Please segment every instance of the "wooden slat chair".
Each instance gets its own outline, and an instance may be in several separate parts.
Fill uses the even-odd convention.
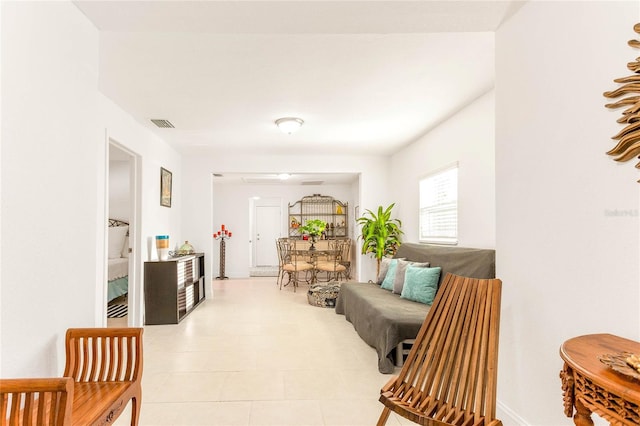
[[[141,400],[141,383],[143,362],[142,343],[143,328],[73,328],[66,331],[66,364],[63,376],[73,378],[74,382],[73,425],[107,424],[113,422],[122,412],[130,399],[132,404],[130,425],[138,425]]]
[[[385,406],[377,424],[381,426],[385,424],[391,411],[420,425],[439,426],[449,425],[462,426],[501,426],[502,422],[496,418],[496,396],[499,324],[502,282],[498,279],[476,279],[447,274],[439,290],[400,373],[382,388],[380,400]]]
[[[68,377],[58,378],[5,379],[0,379],[0,425],[5,426],[66,426],[71,425],[71,410],[74,392],[74,380]]]

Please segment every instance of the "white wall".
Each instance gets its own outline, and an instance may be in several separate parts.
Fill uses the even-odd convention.
[[[131,206],[130,197],[130,166],[128,161],[109,161],[109,186],[108,217],[121,220],[128,222],[129,220]]]
[[[396,203],[394,210],[396,216],[402,221],[403,242],[418,242],[419,234],[419,180],[426,175],[458,161],[459,221],[459,247],[495,248],[495,171],[494,92],[490,91],[421,138],[396,154],[391,159],[390,187],[401,189],[393,192],[392,201]]]
[[[108,139],[116,142],[128,149],[139,157],[138,171],[140,175],[140,186],[137,190],[140,194],[141,204],[137,220],[139,226],[138,245],[140,252],[140,261],[157,260],[157,255],[154,239],[156,235],[170,235],[170,247],[183,242],[181,217],[184,175],[183,177],[181,157],[177,151],[143,127],[108,98],[99,93],[100,107],[100,119],[104,124]],[[172,207],[165,207],[160,205],[160,171],[162,167],[172,172]]]
[[[217,203],[213,213],[213,224],[216,231],[222,223],[233,232],[233,238],[225,242],[225,274],[231,278],[244,277],[249,277],[250,257],[252,246],[249,242],[252,238],[250,226],[250,197],[257,196],[264,198],[279,198],[281,202],[280,206],[282,210],[281,236],[287,236],[288,208],[289,203],[293,204],[304,196],[319,194],[333,197],[338,200],[349,203],[349,215],[353,215],[354,201],[350,198],[351,192],[351,185],[278,185],[252,184],[254,185],[216,183],[214,177],[213,192],[213,199],[222,201]],[[215,241],[213,245],[213,252],[212,263],[215,276],[219,276],[219,242]],[[273,247],[275,254],[275,241]]]
[[[388,177],[388,160],[384,157],[358,157],[334,155],[328,156],[309,155],[305,156],[268,156],[255,154],[235,155],[226,155],[223,163],[217,162],[221,154],[198,148],[183,156],[182,168],[186,184],[183,190],[183,211],[182,232],[198,250],[203,246],[208,264],[206,274],[208,279],[217,276],[212,271],[218,272],[218,264],[213,264],[218,258],[212,246],[220,244],[212,239],[212,233],[220,228],[220,221],[214,222],[214,214],[227,200],[212,198],[212,173],[252,172],[257,173],[318,173],[322,172],[349,173],[360,173],[359,201],[355,199],[353,209],[357,205],[368,207],[387,203]],[[375,274],[375,263],[368,266],[369,259],[359,259],[358,266],[364,265],[362,279],[372,279]],[[225,272],[231,272],[226,265]],[[211,295],[209,288],[207,294]]]
[[[632,27],[640,18],[640,2],[529,2],[496,33],[496,123],[497,273],[504,283],[501,330],[499,377],[499,398],[502,408],[512,413],[514,418],[505,425],[545,425],[572,424],[563,414],[561,386],[558,374],[563,365],[558,353],[562,341],[575,336],[594,333],[611,333],[636,340],[640,338],[639,312],[640,250],[638,206],[640,201],[639,173],[632,163],[617,164],[604,154],[612,145],[611,136],[621,128],[615,121],[620,113],[607,111],[602,93],[616,87],[612,79],[629,75],[626,64],[638,56],[638,50],[627,46],[627,40],[638,37]],[[630,212],[629,216],[611,216],[606,212],[617,210]]]
[[[98,202],[96,195],[100,185],[96,171],[99,167],[100,145],[89,141],[103,141],[105,135],[96,124],[97,46],[97,31],[71,3],[2,2],[2,180],[2,275],[0,279],[2,295],[1,372],[2,377],[17,375],[48,375],[59,372],[65,328],[93,324],[96,262],[99,243],[94,232]]]
[[[2,31],[2,73],[1,162],[2,178],[0,288],[0,377],[61,375],[64,362],[64,334],[67,328],[103,325],[105,320],[105,251],[107,210],[106,205],[108,138],[113,138],[139,154],[141,204],[138,213],[138,247],[144,238],[162,232],[180,236],[181,160],[175,151],[137,123],[98,91],[98,31],[71,2],[0,2]],[[161,165],[172,170],[179,188],[174,188],[175,209],[159,207],[159,169]],[[140,314],[140,288],[132,296]],[[136,256],[141,269],[143,249]]]

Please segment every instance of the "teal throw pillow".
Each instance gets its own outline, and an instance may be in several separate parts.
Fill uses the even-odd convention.
[[[430,305],[432,304],[437,291],[439,279],[441,271],[441,267],[422,267],[408,266],[406,271],[403,289],[400,297],[410,300]]]
[[[381,288],[391,291],[393,291],[393,287],[396,271],[397,259],[392,259],[390,260],[386,275],[381,285]]]

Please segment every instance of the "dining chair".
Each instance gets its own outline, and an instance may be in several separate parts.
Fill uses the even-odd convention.
[[[352,240],[349,238],[343,240],[342,250],[340,263],[345,266],[346,270],[342,273],[347,281],[348,280],[351,279],[351,254]]]
[[[284,272],[288,274],[289,279],[285,286],[292,282],[294,292],[295,292],[300,280],[300,274],[302,273],[307,274],[312,271],[313,265],[306,260],[305,254],[308,250],[299,248],[298,249],[299,241],[295,239],[290,240],[282,243],[284,251],[283,254],[284,258],[283,268]],[[280,289],[282,289],[282,279],[280,282]]]
[[[342,262],[342,258],[344,250],[345,240],[330,240],[328,243],[328,248],[326,252],[326,260],[318,260],[315,265],[316,270],[319,272],[326,272],[327,276],[327,281],[331,281],[333,279],[337,281],[341,276],[345,278],[346,266]]]
[[[448,273],[445,277],[405,362],[398,376],[391,379],[381,390],[380,402],[385,406],[377,424],[381,426],[385,425],[391,411],[419,425],[458,426],[469,425],[502,426],[502,422],[496,418],[498,346],[501,294],[502,281],[498,279],[479,279],[463,277]]]
[[[278,275],[276,285],[280,286],[286,272],[284,269],[284,265],[286,250],[285,243],[288,243],[288,238],[284,237],[275,239],[278,258]]]

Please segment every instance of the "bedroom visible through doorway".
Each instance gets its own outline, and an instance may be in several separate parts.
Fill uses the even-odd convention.
[[[133,202],[132,191],[132,173],[135,169],[134,164],[134,156],[112,143],[109,143],[108,189],[107,258],[107,274],[106,305],[107,326],[114,327],[129,326],[130,294],[131,247],[133,223],[132,206]]]

